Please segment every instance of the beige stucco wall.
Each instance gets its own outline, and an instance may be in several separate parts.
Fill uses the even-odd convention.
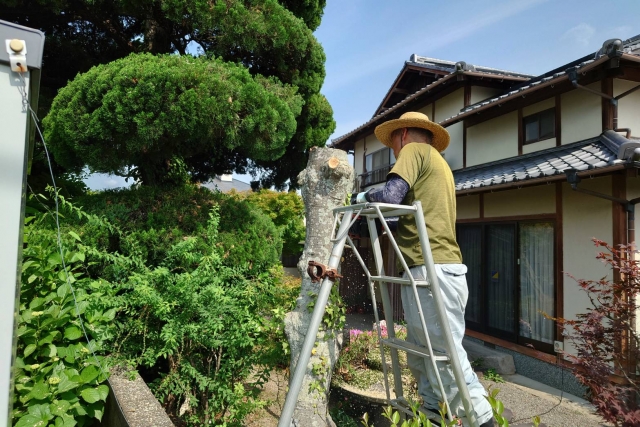
[[[418,111],[428,116],[430,120],[433,120],[433,105],[431,104],[429,104],[419,109]]]
[[[631,128],[633,136],[640,136],[640,89],[620,99],[618,107],[618,128]],[[613,96],[617,96],[639,85],[640,83],[618,79],[613,79]]]
[[[563,271],[573,275],[577,278],[597,280],[605,276],[611,277],[610,270],[595,258],[599,251],[592,243],[591,238],[595,237],[611,243],[613,234],[612,223],[612,202],[604,199],[573,191],[568,184],[563,183],[562,187],[563,221]],[[585,293],[571,277],[564,276],[563,298],[564,302],[564,318],[569,319],[575,319],[577,314],[585,313],[590,303]],[[611,195],[611,176],[592,179],[583,179],[579,187]],[[565,341],[565,350],[574,351],[569,344]]]
[[[354,147],[354,167],[356,176],[357,176],[363,173],[363,162],[364,164],[363,152],[365,145],[365,139],[367,138],[363,138],[355,142]]]
[[[523,117],[526,117],[532,114],[555,107],[555,97],[553,97],[529,106],[523,108]]]
[[[523,154],[527,154],[533,152],[554,147],[556,146],[556,138],[551,138],[545,140],[530,144],[523,145],[522,150],[523,150]]]
[[[563,145],[579,141],[597,136],[602,132],[602,116],[601,97],[597,95],[581,89],[575,89],[571,91],[561,95],[561,142]],[[600,91],[600,81],[587,86],[592,89]]]
[[[461,169],[463,166],[463,123],[459,122],[446,128],[450,135],[450,144],[444,152],[445,159],[452,170]]]
[[[640,178],[636,177],[637,178],[627,178],[627,192],[626,196],[627,200],[633,199],[639,197],[640,197]],[[635,237],[636,247],[638,247],[640,242],[637,240],[640,236],[640,231],[636,225]],[[640,313],[636,312],[636,330],[640,330]],[[640,212],[640,206],[636,205],[636,219]],[[636,297],[636,304],[640,307],[640,295]],[[639,254],[636,254],[635,259],[640,258]],[[637,218],[635,223],[638,224]]]
[[[459,113],[464,106],[464,89],[461,88],[435,102],[436,107],[434,121],[439,122]]]
[[[502,92],[498,89],[476,86],[472,86],[470,96],[470,104],[474,104],[478,102],[482,101],[495,96]]]
[[[517,121],[518,115],[515,111],[467,128],[467,157],[466,155],[467,166],[471,166],[514,156],[518,156],[518,128]]]
[[[485,218],[543,214],[555,213],[555,186],[550,185],[537,186],[484,194],[484,214]]]
[[[461,196],[456,198],[457,216],[457,220],[464,219],[474,219],[479,218],[480,209],[479,208],[479,195],[469,195],[467,196]]]

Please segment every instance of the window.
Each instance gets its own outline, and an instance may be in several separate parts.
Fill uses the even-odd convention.
[[[524,139],[523,143],[527,144],[555,137],[555,107],[523,118]]]
[[[469,297],[464,317],[468,328],[524,345],[530,345],[539,350],[552,353],[555,336],[555,322],[546,318],[543,313],[555,317],[555,291],[554,222],[518,222],[477,224],[458,224],[457,235],[464,261],[468,268],[467,278]]]
[[[392,149],[388,148],[384,148],[365,156],[365,170],[362,175],[362,187],[375,184],[386,180],[386,175],[394,164],[396,160]]]

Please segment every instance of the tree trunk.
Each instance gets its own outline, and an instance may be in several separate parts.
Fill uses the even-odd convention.
[[[306,239],[303,253],[297,265],[302,277],[301,291],[297,301],[296,308],[285,316],[285,331],[291,348],[291,361],[290,370],[292,377],[311,319],[309,304],[315,301],[320,285],[312,283],[307,273],[308,261],[312,260],[327,265],[334,244],[330,241],[333,225],[333,216],[332,209],[343,205],[348,193],[352,191],[354,172],[348,162],[346,151],[327,148],[316,148],[310,150],[308,165],[298,176],[306,211]],[[293,417],[299,426],[309,427],[334,426],[327,409],[329,388],[332,371],[338,357],[342,341],[342,331],[327,330],[318,332],[315,350],[308,365]]]

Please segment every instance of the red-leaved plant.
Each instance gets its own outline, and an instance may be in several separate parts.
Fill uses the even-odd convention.
[[[638,404],[640,393],[640,387],[637,374],[640,357],[638,334],[635,328],[638,305],[637,297],[640,292],[640,261],[633,258],[636,253],[634,246],[618,245],[617,249],[598,239],[593,239],[595,246],[603,250],[595,257],[612,269],[614,279],[603,278],[597,281],[580,279],[570,275],[587,294],[592,306],[585,314],[578,314],[576,320],[556,319],[565,331],[565,337],[576,349],[576,355],[565,353],[566,357],[574,364],[574,372],[578,381],[587,387],[597,411],[605,420],[617,426],[640,426],[640,410]],[[618,384],[610,381],[614,374],[624,379],[623,384]]]

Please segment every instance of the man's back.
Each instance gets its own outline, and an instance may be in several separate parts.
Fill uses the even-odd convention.
[[[455,238],[456,205],[454,179],[451,170],[442,156],[431,145],[422,143],[411,143],[404,146],[391,173],[397,174],[409,184],[410,188],[402,203],[410,205],[418,199],[422,204],[423,211],[435,264],[457,264],[462,262],[461,254]],[[397,242],[409,267],[425,263],[420,248],[415,222],[411,217],[400,217],[398,225],[398,235]]]

